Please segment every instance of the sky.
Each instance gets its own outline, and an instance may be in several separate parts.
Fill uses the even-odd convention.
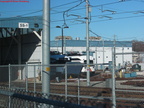
[[[107,40],[113,40],[115,35],[117,41],[127,40],[126,41],[136,40],[143,41],[144,41],[144,0],[88,0],[90,9],[89,14],[89,36],[101,36],[102,39]],[[54,40],[56,36],[61,36],[62,34],[61,30],[60,28],[56,28],[56,26],[60,26],[62,27],[67,26],[70,28],[64,28],[64,33],[63,31],[64,36],[70,36],[74,39],[79,38],[82,40],[84,40],[86,36],[86,4],[85,0],[50,0],[50,6],[51,10],[50,13],[51,20],[50,25],[50,32],[51,30],[50,36],[51,40]],[[0,18],[15,17],[22,16],[20,17],[35,16],[42,16],[43,14],[43,0],[26,0],[29,2],[1,2],[6,0],[0,0]],[[21,1],[19,0],[14,0],[17,1]]]

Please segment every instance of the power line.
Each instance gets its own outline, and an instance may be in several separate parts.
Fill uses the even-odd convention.
[[[113,2],[104,4],[94,5],[96,6],[89,5],[92,7],[99,7],[109,5],[120,3],[122,2],[117,1],[119,2]],[[82,10],[86,8],[84,7],[82,8],[81,8],[70,10],[73,11]],[[128,1],[132,1],[130,0],[125,0]]]
[[[140,17],[144,17],[144,15],[140,15],[138,16],[132,16],[126,17],[114,18],[110,20],[117,20],[130,18]],[[103,20],[93,21],[91,22],[99,22],[106,21],[110,21],[108,18],[107,20]]]
[[[104,16],[111,15],[115,15],[127,13],[131,13],[144,11],[144,10],[135,10],[137,11],[133,11],[119,12],[118,14],[118,12],[114,14],[107,14],[94,16],[90,16],[93,17]],[[37,10],[39,11],[31,12],[26,14],[18,15],[18,17],[22,17],[22,16],[34,14],[43,11],[41,10]],[[82,18],[78,18],[64,19],[68,21],[74,20],[83,19],[86,17],[80,17]],[[116,19],[114,20],[118,19],[131,18],[136,17],[140,17],[138,16],[134,16],[130,17],[132,16],[128,17],[116,18],[114,18],[110,20]],[[118,3],[120,2],[113,2],[111,3],[104,4],[93,6],[94,7],[104,5],[108,5]],[[75,5],[72,9],[69,9],[64,12],[75,10],[74,7],[75,9]],[[52,21],[50,22],[57,22],[64,21],[63,18],[62,20],[58,20]],[[108,19],[104,20],[94,21],[92,22],[95,22],[108,21]],[[16,17],[11,17],[6,20],[10,20],[12,18],[14,20],[13,18],[18,18]],[[77,2],[79,1],[76,1],[68,3],[69,4],[76,2]],[[63,11],[60,12],[63,13]],[[82,3],[81,1],[80,4]],[[130,1],[132,0],[128,0]],[[53,12],[52,14],[54,14]]]
[[[128,16],[128,17],[119,17],[119,18],[114,18],[110,20],[127,19],[127,18],[143,17],[144,15],[139,15],[139,16]],[[11,17],[6,19],[0,19],[0,21],[6,21],[6,20],[17,20],[17,18],[19,18],[19,17]],[[67,19],[67,21],[71,21],[72,20],[84,19],[84,17],[81,18],[71,18],[71,19]],[[109,19],[105,19],[105,20],[97,20],[97,21],[92,21],[92,22],[103,22],[103,21],[109,21]],[[121,12],[121,13],[117,13],[117,14],[123,14],[123,13],[131,13],[131,12],[137,12],[137,11]],[[51,22],[60,22],[60,21],[63,21],[63,19],[62,20],[51,21]],[[98,16],[102,16],[102,15],[98,15],[98,16],[92,16],[92,17],[98,17]],[[33,17],[36,18],[36,17],[40,17],[40,16],[32,16]],[[30,18],[30,17],[21,17],[26,19],[26,18]],[[103,15],[103,16],[110,15],[110,14],[105,14],[105,15]],[[143,11],[143,10],[138,10],[138,11]],[[71,25],[76,25],[76,24],[71,24]],[[37,20],[39,20],[38,18]],[[16,19],[15,18],[16,18]]]
[[[90,16],[93,17],[106,16],[113,15],[121,14],[130,13],[134,13],[134,14],[143,12],[144,10],[138,10],[134,11],[130,11],[120,12],[118,14],[118,12],[114,14],[103,14],[94,16]],[[72,20],[83,19],[86,17],[80,17],[82,18],[78,18],[72,19],[74,18],[70,19],[66,19],[68,20]],[[63,21],[61,20],[57,20],[59,21]],[[53,22],[57,22],[57,21],[53,21]]]
[[[65,11],[64,11],[63,15],[64,25],[66,25],[65,15],[68,16],[68,12],[73,9],[79,6],[84,2],[86,1],[82,0],[84,1],[80,0],[82,1],[78,4],[70,8]]]
[[[55,9],[59,7],[65,6],[78,2],[83,0],[76,0],[78,1],[71,2],[64,4],[56,6],[51,8],[51,10],[52,12],[54,8]],[[32,12],[19,15],[14,15],[16,16],[20,16],[23,17],[21,16],[31,15],[37,13],[42,12],[42,10],[40,10]],[[119,2],[114,2],[103,4],[98,5],[94,6],[91,5],[91,7],[98,7],[103,6],[110,5],[118,3],[122,3],[118,1]],[[74,10],[70,9],[71,10],[67,9],[70,11],[74,11],[86,9],[84,8],[79,8],[77,9],[72,9]],[[56,11],[55,13],[51,13],[51,14],[55,14],[62,13],[66,11],[68,10],[66,10],[64,11]],[[131,0],[124,0],[127,1],[133,1]],[[54,9],[54,11],[55,11],[55,10]],[[19,12],[20,12],[20,11],[19,10]]]
[[[119,2],[114,2],[110,3],[104,4],[94,6],[92,7],[104,6],[105,5],[109,5],[117,3],[121,3]],[[129,11],[131,12],[127,12],[115,13],[116,14],[121,14],[126,13],[137,12],[135,11]],[[78,9],[74,9],[70,11],[73,11],[83,9],[85,8],[80,8]],[[142,10],[137,10],[140,11],[144,11]],[[105,14],[108,15],[112,15],[110,14]],[[128,0],[126,1],[130,1],[132,0]],[[66,20],[70,20],[72,19],[68,19]],[[100,15],[96,15],[99,16],[100,16]],[[85,17],[81,18],[82,19]],[[94,17],[93,15],[92,17]],[[103,15],[101,15],[101,16],[102,16]]]
[[[17,15],[14,16],[17,17],[17,16],[20,17],[28,15],[31,15],[37,13],[42,12],[42,10],[39,10],[35,11],[28,13]],[[64,4],[56,6],[51,8],[52,11],[52,9],[56,9],[56,8],[69,5],[80,1],[81,0],[76,0],[78,1],[71,2]],[[20,10],[22,11],[7,11],[10,12],[21,12],[25,10]],[[51,14],[63,13],[65,11],[60,11],[62,12],[53,13]],[[6,12],[2,12],[0,13],[4,13]]]
[[[144,0],[132,0],[135,1],[140,2],[144,2]]]
[[[43,10],[38,10],[40,11],[36,11],[24,14],[20,15],[17,16],[21,17],[22,16],[34,14],[42,11]]]
[[[80,1],[81,0],[78,0],[64,4],[52,7],[51,9],[60,8],[58,7],[66,6],[70,4],[72,4]]]
[[[114,2],[102,4],[96,5],[95,6],[89,5],[92,7],[99,7],[109,5],[120,3],[122,2],[117,1],[119,2]],[[84,10],[86,8],[84,7],[80,8],[71,10],[71,13],[73,11]],[[57,11],[56,13],[52,13],[50,14],[55,14],[65,12],[63,11]],[[128,1],[132,1],[130,0],[125,0]],[[64,4],[63,6],[65,6]],[[70,10],[69,9],[69,11],[70,11]]]
[[[130,18],[140,17],[144,17],[144,15],[141,15],[137,16],[132,16],[124,17],[114,18],[110,20],[111,19],[99,20],[95,21],[91,21],[91,23],[98,22],[110,21],[115,20],[125,19]],[[79,23],[75,24],[70,24],[70,26],[80,24],[85,24],[83,23]],[[51,21],[53,22],[57,22],[62,21],[64,20],[60,20],[56,21]],[[68,22],[68,20],[71,21],[69,20],[74,20],[74,19],[67,19]],[[75,21],[77,19],[79,18],[76,18]]]
[[[114,15],[112,16],[120,14],[132,13],[135,14],[140,13],[144,13],[144,10],[138,10],[134,11],[130,11],[120,12],[119,13],[117,12],[113,14],[104,14],[100,15],[92,16],[93,17],[105,16]]]

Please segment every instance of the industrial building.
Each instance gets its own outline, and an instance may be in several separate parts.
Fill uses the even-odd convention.
[[[0,19],[1,20],[0,29],[0,63],[1,65],[14,64],[24,64],[28,62],[32,62],[34,63],[41,62],[42,55],[41,53],[42,51],[41,46],[41,42],[42,22],[42,17],[40,16],[34,16],[30,17],[26,17],[6,18]],[[132,42],[130,41],[115,41],[114,45],[114,41],[104,40],[100,38],[102,37],[95,37],[93,36],[89,38],[89,45],[90,57],[91,55],[94,62],[92,63],[107,63],[112,60],[112,49],[115,45],[116,53],[123,53],[132,52]],[[86,40],[80,40],[80,38],[72,39],[71,36],[65,36],[62,40],[62,36],[57,36],[56,39],[51,41],[50,46],[51,51],[57,51],[62,52],[62,48],[64,53],[68,52],[79,51],[79,53],[83,53],[83,55],[86,51]],[[116,63],[117,65],[127,63],[127,62],[132,63],[132,54],[124,55],[126,54],[122,54],[120,55],[116,55]]]
[[[112,61],[112,50],[114,47],[115,46],[116,53],[123,53],[119,55],[116,55],[116,65],[122,64],[120,65],[122,65],[126,63],[132,63],[132,54],[123,54],[125,53],[129,53],[127,52],[131,53],[132,51],[132,42],[130,41],[115,41],[115,45],[114,46],[114,41],[95,40],[90,40],[90,45],[89,45],[90,47],[89,49],[90,53],[90,57],[91,55],[93,57],[93,61],[95,62],[92,63],[109,63],[107,62]],[[65,40],[64,53],[65,51],[68,52],[73,52],[78,51],[81,55],[84,52],[86,52],[86,40]],[[60,52],[62,51],[61,42],[62,44],[61,40],[57,40],[55,41],[51,41],[51,50],[60,51]]]
[[[1,51],[0,58],[0,63],[1,65],[8,64],[18,64],[18,62],[24,64],[27,62],[40,63],[41,61],[42,56],[41,41],[34,33],[29,33],[27,34],[21,35],[21,53],[20,58],[18,55],[20,52],[18,52],[18,46],[16,42],[17,41],[14,41],[13,37],[9,37],[0,39],[0,47]],[[93,59],[93,63],[107,63],[110,61],[112,61],[112,50],[114,46],[113,41],[105,41],[97,40],[95,41],[90,41],[90,57],[91,55]],[[132,54],[125,54],[123,53],[131,52],[132,52],[132,42],[130,41],[116,41],[115,47],[116,51],[116,53],[122,53],[121,55],[116,55],[116,63],[117,65],[127,63],[132,63]],[[86,40],[65,40],[66,44],[64,47],[65,51],[68,52],[73,52],[77,51],[84,54],[85,51],[86,53]],[[51,41],[51,51],[57,51],[61,52],[62,50],[62,40],[53,40],[55,41]],[[15,36],[16,40],[18,37],[19,36]],[[22,60],[20,61],[18,59],[18,58]]]
[[[41,17],[19,17],[21,18],[16,17],[18,18],[13,18],[1,19],[0,32],[0,65],[17,64],[28,64],[26,63],[35,64],[41,64],[42,60],[42,52],[41,35],[42,29]],[[99,63],[103,64],[107,64],[112,61],[112,49],[115,48],[116,52],[117,53],[121,53],[121,55],[116,55],[116,65],[118,66],[122,66],[128,63],[132,63],[132,54],[124,54],[128,52],[131,53],[132,51],[132,42],[130,41],[116,41],[104,40],[99,37],[90,37],[89,40],[89,44],[90,60],[93,61],[93,64],[99,64]],[[86,61],[86,39],[84,40],[79,39],[81,38],[73,39],[72,40],[71,36],[67,36],[62,39],[61,38],[63,37],[59,36],[56,40],[52,40],[50,43],[50,50],[53,51],[57,51],[62,52],[62,49],[65,55],[67,51],[68,52],[78,52],[83,55],[83,59],[81,55],[78,57]],[[18,69],[14,71],[16,72],[21,71]],[[22,23],[24,22],[29,22],[27,23]],[[29,26],[27,27],[24,26]],[[9,70],[4,70],[7,71]]]

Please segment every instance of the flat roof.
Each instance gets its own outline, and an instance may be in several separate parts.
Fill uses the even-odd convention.
[[[99,41],[95,40],[97,41],[89,41],[90,46],[89,44],[89,46],[92,47],[104,47],[102,46],[107,47],[113,47],[114,45],[114,41],[106,41],[105,39],[104,44],[103,46],[103,41]],[[86,40],[66,40],[66,46],[69,47],[86,47]],[[132,41],[116,41],[116,42],[115,46],[118,47],[132,47]],[[53,40],[55,41],[51,41],[51,47],[58,47],[62,46],[62,41],[60,40]]]
[[[42,16],[36,16],[22,17],[18,16],[16,17],[4,18],[0,18],[0,28],[18,28],[18,24],[21,23],[29,23],[29,28],[36,28],[34,24],[38,24],[40,26],[37,28],[42,28]]]

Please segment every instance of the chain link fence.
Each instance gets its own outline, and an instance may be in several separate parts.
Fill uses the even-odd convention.
[[[16,65],[12,65],[0,66],[0,108],[35,108],[39,108],[43,107],[43,104],[47,104],[51,108],[61,108],[65,107],[68,102],[74,108],[85,106],[85,107],[102,108],[111,108],[113,105],[112,101],[113,97],[113,92],[115,92],[116,104],[116,108],[144,108],[144,103],[143,99],[144,95],[143,79],[143,75],[138,75],[136,71],[132,73],[131,72],[129,76],[121,71],[123,70],[117,70],[115,76],[115,91],[112,91],[112,72],[111,67],[113,66],[99,64],[97,65],[90,65],[89,71],[90,73],[90,86],[87,86],[87,65],[83,64],[69,64],[51,65],[50,84],[49,103],[49,104],[45,102],[47,100],[43,100],[42,85],[42,66],[38,63],[36,64]],[[61,102],[58,105],[54,102]],[[57,105],[55,107],[52,103]],[[143,71],[140,72],[143,73]],[[66,107],[69,108],[71,107]]]

